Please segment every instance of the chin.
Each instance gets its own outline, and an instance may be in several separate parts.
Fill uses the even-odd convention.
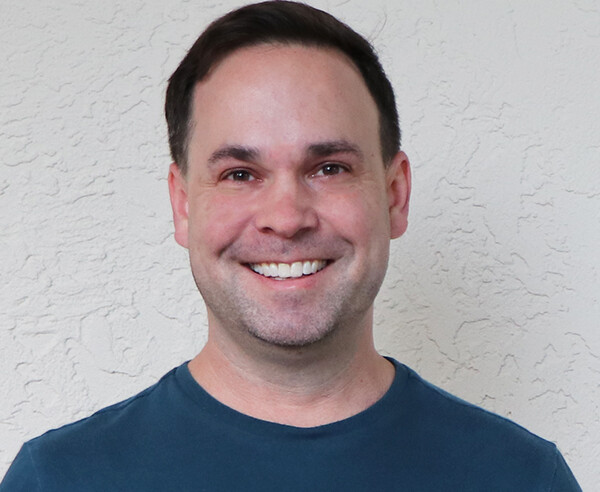
[[[305,348],[316,344],[330,337],[336,330],[336,323],[318,322],[313,319],[305,319],[300,322],[297,316],[294,320],[278,320],[268,319],[246,324],[246,331],[253,337],[267,344],[278,347],[287,348]]]
[[[285,330],[276,333],[270,332],[265,332],[265,330],[249,330],[249,333],[255,338],[271,346],[290,349],[295,349],[306,348],[317,344],[330,336],[334,329],[329,330],[324,330],[323,332],[309,333],[302,333],[292,332]]]

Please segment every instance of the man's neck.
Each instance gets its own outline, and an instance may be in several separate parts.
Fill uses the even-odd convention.
[[[242,413],[263,420],[300,427],[312,427],[338,421],[352,416],[368,408],[381,398],[389,388],[394,378],[394,366],[376,352],[373,345],[371,333],[364,331],[363,340],[357,340],[352,349],[325,354],[322,347],[307,347],[295,349],[273,348],[272,356],[259,359],[247,356],[244,352],[223,346],[210,337],[205,347],[189,364],[190,372],[195,379],[209,394],[222,403]]]

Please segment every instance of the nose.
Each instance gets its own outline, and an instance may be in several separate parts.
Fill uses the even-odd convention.
[[[257,229],[261,232],[275,234],[284,238],[289,239],[318,226],[318,217],[315,207],[315,198],[310,188],[300,180],[289,177],[276,180],[263,190],[258,201],[255,221]]]

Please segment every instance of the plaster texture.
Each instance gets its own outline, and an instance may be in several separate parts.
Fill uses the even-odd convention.
[[[600,481],[600,251],[600,138],[598,80],[600,61],[600,4],[594,0],[386,1],[309,1],[337,15],[373,41],[396,88],[405,149],[413,164],[414,193],[408,234],[393,243],[389,272],[376,307],[376,337],[378,349],[414,367],[426,378],[465,399],[507,416],[560,446],[584,490],[595,490]],[[213,18],[242,3],[236,1],[0,0],[0,254],[0,477],[24,441],[122,399],[148,386],[173,366],[196,355],[206,337],[205,310],[190,276],[186,254],[173,240],[166,181],[169,159],[162,105],[167,78],[201,30]]]

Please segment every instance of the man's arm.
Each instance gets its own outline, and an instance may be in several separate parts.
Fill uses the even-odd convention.
[[[550,492],[582,492],[582,490],[559,450],[556,448],[556,467],[552,487]]]
[[[38,476],[27,444],[24,444],[10,467],[0,485],[0,492],[35,492],[40,491]]]

